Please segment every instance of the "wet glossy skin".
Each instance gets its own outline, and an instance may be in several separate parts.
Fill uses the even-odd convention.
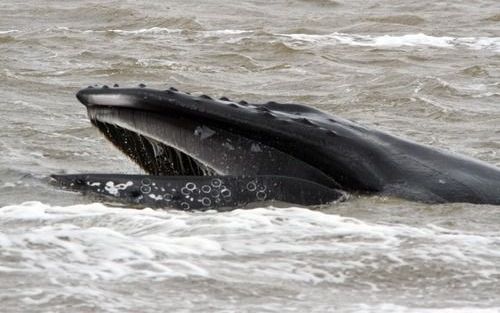
[[[279,152],[304,166],[292,166],[282,172],[268,173],[259,169],[266,168],[264,159],[258,159],[261,166],[253,167],[256,175],[279,175],[295,177],[311,176],[311,180],[321,184],[325,176],[331,179],[330,186],[357,193],[377,193],[426,202],[463,202],[500,204],[500,169],[483,162],[418,144],[375,130],[369,129],[351,122],[303,105],[270,102],[265,104],[250,104],[244,101],[235,102],[225,98],[214,100],[207,96],[194,96],[172,89],[164,91],[144,88],[84,88],[76,96],[88,108],[90,119],[99,120],[99,111],[105,110],[129,112],[136,114],[175,117],[197,122],[230,133],[235,138],[242,137]],[[214,157],[197,153],[196,159],[205,165]],[[182,150],[190,155],[190,145],[183,145]],[[232,172],[222,174],[239,175]]]
[[[53,175],[52,178],[64,189],[76,190],[88,194],[95,194],[113,199],[120,199],[128,203],[158,207],[169,207],[184,210],[202,210],[240,207],[253,202],[273,200],[289,202],[303,205],[307,205],[345,200],[346,195],[339,191],[311,182],[290,177],[276,176],[239,177],[231,176],[160,176],[138,175],[100,174],[77,174],[75,175]]]

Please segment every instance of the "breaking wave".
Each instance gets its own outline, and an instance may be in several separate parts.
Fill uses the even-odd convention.
[[[442,36],[433,36],[422,33],[394,35],[375,35],[353,34],[335,32],[328,34],[278,33],[267,33],[262,31],[252,30],[231,29],[209,30],[187,30],[176,28],[155,27],[129,30],[123,29],[94,30],[90,29],[78,29],[61,26],[59,27],[46,29],[47,32],[54,32],[95,33],[114,33],[119,35],[128,36],[148,35],[151,36],[178,36],[182,37],[184,32],[197,35],[201,37],[231,37],[227,43],[237,43],[240,39],[251,38],[255,39],[262,36],[271,37],[271,40],[280,40],[286,43],[294,45],[344,45],[366,47],[382,47],[387,48],[410,47],[425,47],[457,49],[483,50],[489,50],[495,52],[500,52],[500,37],[464,37]],[[16,30],[8,30],[6,31],[0,31],[0,34],[7,34],[22,33],[22,31]]]
[[[210,285],[231,286],[242,289],[255,284],[276,285],[294,285],[336,293],[355,288],[361,294],[366,293],[379,298],[376,305],[378,312],[418,312],[397,303],[415,297],[413,283],[435,286],[441,293],[446,291],[450,276],[466,284],[466,288],[494,288],[500,274],[499,261],[500,232],[479,233],[452,230],[434,225],[417,227],[401,224],[372,223],[353,218],[301,208],[260,208],[222,213],[140,210],[108,207],[102,204],[73,205],[64,207],[52,206],[38,202],[0,207],[0,275],[26,281],[36,280],[40,290],[23,290],[22,296],[24,303],[53,305],[57,300],[68,296],[82,298],[103,310],[118,310],[120,306],[131,307],[133,303],[104,304],[109,283],[122,286],[146,286],[152,283],[186,284],[194,292],[205,292],[193,285],[193,281],[210,281]],[[369,300],[353,303],[351,298],[348,303],[357,312],[374,312],[373,304]],[[392,297],[387,304],[382,304],[386,293],[393,288],[402,288],[401,299]],[[76,280],[81,285],[92,284],[94,289],[73,290],[66,287]],[[404,276],[404,281],[387,281],[381,277],[393,277]],[[435,309],[424,312],[466,312],[462,310],[443,310]],[[0,298],[8,297],[12,291],[0,291]],[[481,312],[493,312],[485,309]]]

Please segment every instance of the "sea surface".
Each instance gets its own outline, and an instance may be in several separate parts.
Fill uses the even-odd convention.
[[[183,91],[254,102],[281,101],[308,104],[336,115],[422,143],[463,154],[500,166],[500,2],[496,0],[419,1],[373,0],[182,1],[8,0],[0,2],[0,312],[316,312],[487,313],[500,312],[500,206],[461,204],[431,205],[380,197],[353,197],[345,203],[315,207],[284,207],[269,203],[253,209],[240,209],[225,213],[143,209],[135,210],[57,189],[47,183],[51,173],[109,172],[137,173],[141,170],[108,143],[88,122],[85,109],[73,96],[80,88],[95,84],[134,86],[144,83],[153,88],[175,87]]]

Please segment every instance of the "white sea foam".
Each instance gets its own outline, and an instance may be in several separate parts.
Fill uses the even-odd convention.
[[[277,34],[295,43],[310,43],[324,45],[329,45],[342,44],[355,46],[376,47],[386,47],[390,48],[401,47],[410,47],[425,46],[439,48],[464,48],[477,50],[484,49],[500,52],[500,37],[462,37],[440,36],[432,36],[421,33],[415,34],[393,35],[388,35],[376,36],[339,33],[335,32],[330,34],[321,35],[313,34]]]
[[[133,34],[131,35],[144,34],[166,34],[179,33],[183,31],[182,29],[175,29],[159,27],[154,27],[150,28],[140,29],[135,30],[131,30],[111,29],[106,31],[119,34],[128,35]]]
[[[183,29],[168,28],[158,27],[151,27],[153,28],[148,28],[132,30],[113,29],[105,30],[85,30],[82,32],[108,32],[115,33],[123,35],[130,35],[151,34],[155,35],[170,34],[178,34],[183,32]],[[244,34],[253,33],[253,31],[246,30],[227,29],[215,30],[199,31],[189,30],[193,33],[198,33],[206,37],[211,36],[216,36],[239,35]],[[63,29],[70,30],[68,28],[59,28]]]
[[[211,258],[218,256],[235,256],[314,253],[330,254],[330,270],[320,276],[313,265],[306,267],[300,262],[282,260],[261,268],[253,263],[255,277],[273,277],[277,279],[316,282],[342,280],[341,276],[332,273],[342,269],[377,267],[395,267],[407,265],[419,260],[423,262],[436,262],[454,267],[481,266],[478,270],[490,270],[488,276],[497,275],[500,271],[495,265],[500,258],[500,251],[494,248],[500,241],[500,232],[487,237],[463,232],[453,232],[434,226],[419,228],[402,225],[387,225],[367,223],[360,220],[303,209],[293,208],[282,209],[264,208],[249,210],[237,210],[226,213],[193,213],[109,208],[100,204],[65,207],[53,207],[35,202],[29,202],[19,205],[0,208],[0,219],[14,223],[32,222],[32,227],[23,228],[0,235],[0,248],[18,252],[21,259],[11,264],[4,264],[0,271],[27,271],[50,270],[61,276],[67,272],[103,279],[118,279],[153,275],[157,276],[217,275],[218,270]],[[147,270],[139,270],[135,267],[137,263],[148,264]],[[189,258],[194,255],[207,257],[194,262]],[[380,258],[376,263],[366,261],[374,258]],[[484,274],[477,274],[478,278],[488,279]],[[226,265],[238,268],[240,263]],[[339,261],[346,256],[350,256],[350,260]],[[252,268],[252,264],[245,262],[244,266]],[[82,223],[82,218],[89,222]]]
[[[157,34],[155,35],[168,34],[179,33],[183,31],[182,29],[176,29],[160,27],[154,27],[148,28],[127,30],[119,29],[96,30],[92,29],[80,29],[67,27],[63,26],[58,26],[60,27],[50,28],[46,29],[47,32],[57,31],[61,31],[79,33],[114,33],[124,35],[129,35],[152,34]]]
[[[125,29],[113,29],[101,30],[85,29],[83,30],[61,26],[59,27],[46,29],[50,32],[54,30],[59,31],[65,31],[81,33],[114,33],[122,35],[137,35],[148,34],[155,35],[176,34],[180,34],[185,30],[174,28],[157,27],[123,30]],[[236,35],[252,33],[254,32],[250,30],[224,29],[221,30],[212,30],[202,31],[190,30],[191,33],[198,33],[206,37],[211,36],[219,36]]]
[[[203,31],[202,33],[207,36],[215,36],[236,35],[247,34],[254,33],[253,31],[245,30],[225,29],[223,30],[217,30]]]
[[[5,34],[16,33],[20,31],[18,30],[3,30],[5,31],[0,31],[0,35]]]
[[[500,313],[500,308],[489,308],[467,307],[459,307],[455,308],[451,307],[437,308],[427,308],[423,307],[417,308],[410,308],[405,306],[388,303],[383,303],[385,304],[375,305],[376,306],[363,304],[356,306],[352,310],[352,312],[363,313],[429,313]]]
[[[307,34],[295,33],[289,34],[279,33],[270,35],[290,43],[298,45],[345,45],[367,47],[382,47],[387,48],[410,47],[423,47],[464,49],[477,50],[488,50],[496,52],[500,52],[500,37],[469,37],[439,36],[434,36],[421,33],[394,35],[381,35],[353,34],[334,32],[329,34]],[[182,36],[183,29],[156,27],[126,30],[120,29],[96,30],[88,29],[84,30],[65,27],[48,28],[47,31],[64,31],[84,33],[114,33],[122,35],[133,35]],[[253,36],[260,36],[260,32],[253,30],[227,29],[214,30],[190,30],[189,34],[197,34],[201,37],[230,37],[227,42],[230,43],[237,43],[243,38],[250,38]],[[9,30],[2,33],[16,32],[19,30]]]
[[[478,233],[452,230],[432,225],[417,227],[401,224],[381,224],[300,208],[260,208],[248,210],[236,210],[224,213],[140,210],[107,207],[101,204],[78,205],[62,207],[48,205],[36,202],[0,207],[0,277],[11,277],[40,286],[40,279],[48,279],[51,284],[64,287],[24,296],[28,304],[49,303],[62,296],[106,301],[105,289],[90,295],[84,290],[71,289],[70,281],[78,281],[80,285],[90,284],[147,286],[155,281],[175,289],[179,279],[202,280],[240,286],[279,286],[305,284],[310,288],[317,286],[331,293],[354,289],[382,294],[394,279],[398,289],[408,283],[421,281],[422,288],[430,284],[441,290],[447,290],[448,279],[458,279],[471,288],[495,288],[500,272],[498,265],[500,261],[500,232]],[[357,305],[352,312],[419,312],[423,311],[391,304]],[[21,288],[16,292],[18,296],[34,290]],[[467,311],[429,310],[424,312],[463,312]],[[414,297],[410,288],[407,297]],[[169,287],[163,287],[163,291],[170,291]],[[110,305],[109,309],[115,310],[116,306]],[[399,280],[398,275],[403,275],[403,281]],[[7,296],[0,291],[0,298]]]

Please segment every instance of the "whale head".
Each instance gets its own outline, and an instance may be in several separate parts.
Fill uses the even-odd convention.
[[[350,139],[366,132],[363,127],[342,119],[335,118],[319,110],[303,105],[270,102],[263,104],[251,104],[244,101],[232,101],[227,98],[213,99],[207,95],[195,96],[171,88],[167,90],[158,90],[146,88],[89,88],[78,91],[77,97],[87,108],[90,121],[100,130],[109,141],[151,175],[281,175],[295,177],[315,182],[330,187],[346,189],[374,189],[366,178],[370,173],[370,166],[363,170],[363,163],[352,166],[357,160],[355,152],[363,149],[363,142],[354,142]]]

